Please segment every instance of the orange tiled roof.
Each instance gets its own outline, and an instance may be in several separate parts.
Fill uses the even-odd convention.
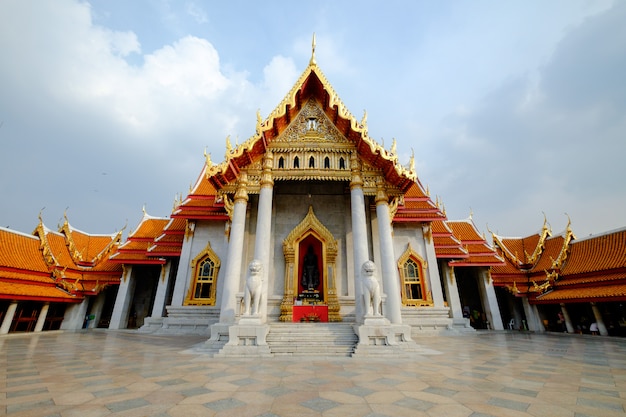
[[[393,220],[395,222],[429,222],[439,220],[445,220],[445,216],[441,209],[432,201],[423,188],[418,179],[409,186],[404,196],[404,205],[399,205]]]
[[[121,275],[121,266],[105,260],[101,260],[93,266],[82,264],[78,266],[70,253],[70,247],[77,251],[76,246],[69,245],[64,234],[47,229],[41,219],[33,235],[27,235],[6,229],[0,229],[0,280],[2,284],[0,291],[0,298],[9,299],[59,301],[67,302],[79,301],[83,299],[83,293],[76,283],[87,282],[91,279],[102,282],[117,283]],[[63,287],[73,292],[71,297],[57,287]],[[112,241],[110,236],[107,241]]]
[[[626,301],[626,283],[620,283],[620,284],[591,287],[565,288],[558,288],[555,290],[539,296],[533,300],[533,303],[580,302],[607,301]]]
[[[163,234],[154,239],[153,244],[148,249],[148,251],[151,255],[156,256],[171,257],[180,256],[187,227],[187,220],[180,218],[172,218],[163,230]]]
[[[224,205],[217,196],[216,188],[208,181],[206,173],[208,167],[204,165],[202,171],[190,193],[174,210],[172,214],[172,218],[189,219],[204,219],[227,220],[228,216]]]
[[[58,302],[77,302],[82,301],[82,297],[76,297],[72,296],[53,285],[34,285],[26,283],[6,282],[0,282],[0,299],[25,300],[51,301]]]
[[[562,270],[562,275],[570,275],[591,272],[604,271],[619,268],[626,268],[626,228],[623,229],[575,241],[571,244],[569,258],[566,262]]]
[[[165,260],[161,258],[149,255],[148,249],[153,245],[155,238],[163,234],[164,228],[170,223],[170,219],[166,218],[159,218],[150,216],[144,211],[143,217],[135,230],[129,234],[127,241],[120,245],[115,253],[109,257],[111,262],[119,264],[164,264]]]
[[[28,235],[0,227],[0,267],[16,268],[22,270],[49,273],[48,267],[41,254],[40,245],[40,241],[36,236]]]
[[[450,261],[449,265],[457,267],[460,266],[493,266],[502,265],[504,261],[479,233],[471,219],[457,221],[446,221],[446,223],[457,239],[460,240],[462,245],[469,254],[469,258]]]
[[[48,283],[53,282],[50,272],[45,273],[26,270],[18,270],[10,268],[0,267],[0,280],[5,281],[27,281],[44,283]]]
[[[66,217],[64,223],[59,230],[64,236],[71,256],[77,264],[92,266],[100,262],[108,257],[107,255],[111,253],[115,250],[121,239],[121,231],[110,235],[99,235],[89,234],[74,228],[70,225]]]
[[[551,269],[555,267],[555,261],[557,261],[562,251],[567,249],[566,243],[566,239],[562,234],[557,236],[551,237],[545,240],[544,248],[539,258],[532,268],[533,271],[542,271]]]
[[[453,258],[457,259],[470,257],[468,251],[462,246],[462,242],[456,237],[454,235],[452,231],[446,223],[442,220],[436,220],[431,223],[433,240],[435,251],[437,258]]]
[[[492,233],[494,244],[499,248],[500,252],[506,259],[517,267],[524,269],[530,269],[539,259],[543,252],[546,239],[552,235],[546,219],[544,219],[544,223],[540,232],[521,238],[516,238],[502,237]],[[571,232],[568,225],[567,232]]]

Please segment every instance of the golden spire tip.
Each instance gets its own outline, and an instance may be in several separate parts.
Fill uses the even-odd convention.
[[[312,52],[310,61],[309,65],[316,65],[315,53],[316,45],[316,39],[315,32],[313,33],[312,42]]]

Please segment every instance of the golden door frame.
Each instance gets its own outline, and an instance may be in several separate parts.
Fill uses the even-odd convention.
[[[338,245],[332,234],[319,220],[314,214],[312,206],[309,206],[308,212],[304,219],[290,232],[283,242],[283,249],[285,260],[285,276],[284,295],[281,304],[281,310],[280,321],[291,322],[293,317],[293,307],[298,285],[298,276],[300,257],[299,250],[300,242],[312,235],[322,243],[322,262],[324,270],[323,278],[324,298],[328,307],[328,318],[330,322],[337,322],[342,321],[336,287],[336,261],[338,249]]]

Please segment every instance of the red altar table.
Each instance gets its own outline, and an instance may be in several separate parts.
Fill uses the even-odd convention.
[[[319,322],[328,322],[328,306],[324,305],[306,305],[298,306],[294,305],[292,313],[293,322],[300,322],[303,317],[305,318],[305,322],[307,316],[315,315],[319,317]]]

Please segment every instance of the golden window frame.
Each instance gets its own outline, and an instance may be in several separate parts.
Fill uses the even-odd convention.
[[[207,242],[207,246],[191,261],[190,267],[193,272],[193,280],[191,280],[184,305],[215,305],[216,299],[216,295],[217,279],[221,263],[219,258],[215,252],[211,248],[210,242]],[[204,285],[209,284],[211,285],[209,297],[196,297],[197,287],[198,283]],[[210,278],[206,280],[200,278],[206,278],[201,273],[206,261],[211,261],[213,271],[211,275],[206,275]]]
[[[425,278],[425,272],[427,267],[427,263],[418,253],[414,251],[410,244],[408,244],[407,248],[399,259],[397,263],[400,281],[402,305],[411,307],[428,306],[433,306],[432,297],[427,285],[427,281]],[[406,284],[419,282],[422,298],[409,298],[406,287]],[[406,264],[410,261],[414,262],[417,268],[418,280],[408,280],[405,271]]]

